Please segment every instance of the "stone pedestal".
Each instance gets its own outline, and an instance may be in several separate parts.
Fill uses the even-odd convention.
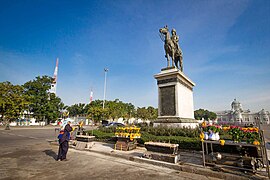
[[[185,127],[183,126],[194,128],[199,124],[194,118],[193,92],[193,88],[196,84],[193,82],[178,69],[173,67],[171,67],[162,69],[160,73],[153,76],[157,79],[158,91],[158,119],[154,122],[154,126],[163,125],[174,127]]]

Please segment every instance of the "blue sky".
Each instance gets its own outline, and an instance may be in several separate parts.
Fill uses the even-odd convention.
[[[103,69],[108,67],[107,82],[107,95],[106,99],[113,100],[117,98],[123,101],[132,103],[136,106],[152,106],[157,107],[157,85],[153,75],[159,73],[166,65],[164,54],[163,43],[160,39],[158,29],[167,24],[170,28],[175,28],[180,38],[180,44],[184,57],[184,73],[197,84],[194,89],[194,103],[195,109],[202,108],[214,111],[230,109],[230,104],[236,97],[242,104],[244,109],[255,111],[262,109],[270,110],[270,1],[228,0],[202,0],[181,0],[177,1],[159,0],[136,1],[132,0],[91,1],[85,0],[72,1],[48,0],[20,0],[0,0],[0,82],[9,81],[15,84],[22,84],[41,75],[53,75],[56,58],[59,57],[59,68],[57,93],[64,103],[69,105],[81,102],[88,103],[91,87],[94,93],[94,99],[103,99],[104,73]]]

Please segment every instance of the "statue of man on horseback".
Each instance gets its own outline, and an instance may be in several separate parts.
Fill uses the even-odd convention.
[[[172,29],[171,33],[171,37],[167,25],[163,28],[159,29],[160,35],[161,38],[164,43],[164,47],[166,55],[165,56],[167,59],[167,67],[170,67],[170,56],[172,60],[172,64],[173,68],[175,66],[182,71],[183,71],[183,62],[182,64],[183,54],[181,49],[179,46],[179,35],[178,37],[175,29]]]

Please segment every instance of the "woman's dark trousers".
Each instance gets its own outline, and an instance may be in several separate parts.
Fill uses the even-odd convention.
[[[66,159],[66,155],[68,151],[69,146],[68,141],[66,141],[62,142],[59,146],[58,156],[57,160],[61,159],[60,160]]]

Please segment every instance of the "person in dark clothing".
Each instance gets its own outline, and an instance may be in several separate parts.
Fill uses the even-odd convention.
[[[72,127],[70,126],[70,122],[67,122],[69,123],[65,126],[64,131],[64,132],[61,137],[60,139],[59,137],[59,148],[57,160],[60,161],[66,161],[67,159],[66,160],[66,155],[68,151],[69,146],[70,132],[72,131]]]

